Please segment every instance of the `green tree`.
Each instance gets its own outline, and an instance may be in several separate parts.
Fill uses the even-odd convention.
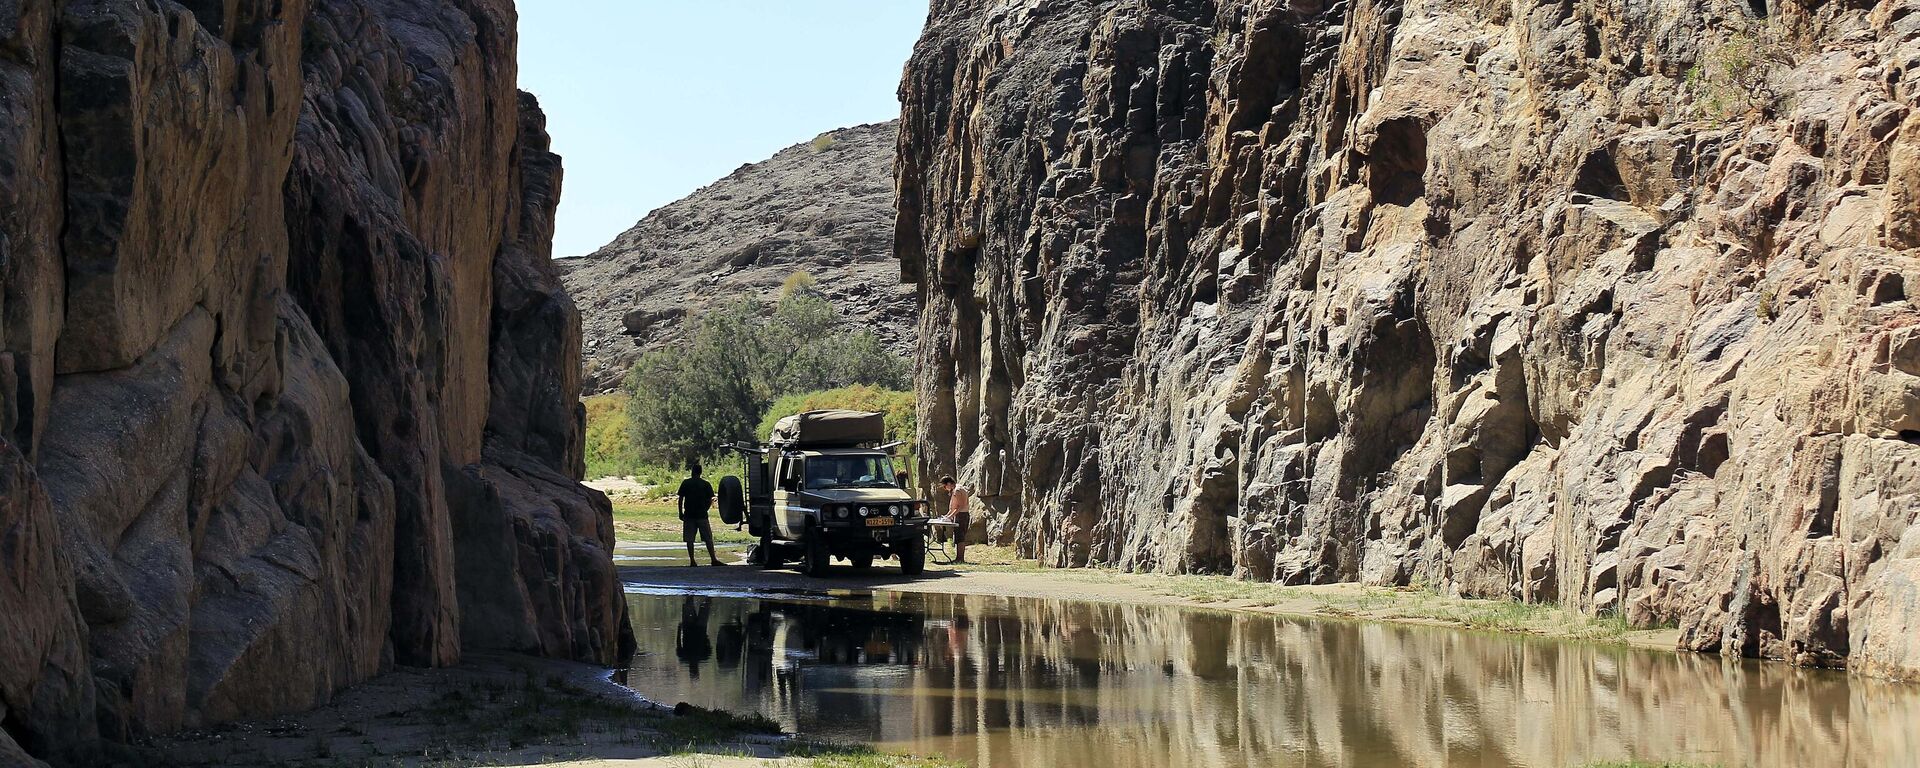
[[[741,302],[710,312],[698,320],[692,340],[683,346],[646,353],[626,378],[629,431],[640,455],[647,461],[670,464],[712,454],[719,443],[748,437],[768,398],[756,389],[754,366],[764,356],[758,353],[757,306]]]
[[[645,354],[626,378],[628,432],[642,460],[670,464],[712,455],[721,443],[755,439],[755,429],[774,401],[786,395],[860,385],[896,390],[906,389],[909,369],[905,359],[890,352],[870,330],[848,328],[830,301],[816,291],[810,280],[789,279],[783,298],[770,309],[754,302],[739,302],[698,317],[691,340],[680,346]]]

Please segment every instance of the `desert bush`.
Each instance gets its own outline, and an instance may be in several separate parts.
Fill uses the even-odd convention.
[[[1782,33],[1768,27],[1755,32],[1740,32],[1710,51],[1688,72],[1687,82],[1694,96],[1695,109],[1700,117],[1717,122],[1727,122],[1750,118],[1769,119],[1779,116],[1789,108],[1794,90],[1787,76],[1796,63],[1795,51]]]

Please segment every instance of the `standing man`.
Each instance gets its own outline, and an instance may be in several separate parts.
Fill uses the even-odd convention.
[[[965,490],[957,486],[955,478],[951,476],[944,476],[940,484],[943,491],[949,494],[948,513],[945,517],[957,524],[955,539],[956,556],[953,564],[965,564],[964,556],[970,525],[970,494]]]
[[[683,523],[683,537],[686,543],[690,566],[697,566],[694,545],[696,533],[704,538],[711,564],[715,566],[721,565],[717,558],[709,516],[709,510],[716,494],[711,484],[701,478],[702,468],[696,461],[690,465],[691,477],[683,481],[678,490],[678,508],[679,518]]]

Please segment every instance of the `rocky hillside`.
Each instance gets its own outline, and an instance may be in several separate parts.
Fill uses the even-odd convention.
[[[578,317],[548,261],[561,170],[534,99],[516,91],[515,16],[510,0],[159,3],[136,0],[23,0],[0,11],[0,18],[0,408],[0,765],[38,758],[83,765],[100,743],[216,721],[306,708],[392,665],[450,665],[470,648],[508,649],[607,663],[623,646],[624,608],[609,554],[612,532],[606,499],[583,488],[577,365]]]
[[[685,338],[689,318],[719,304],[749,298],[773,302],[786,279],[796,271],[808,272],[849,321],[873,329],[880,338],[905,355],[913,349],[917,319],[912,288],[903,284],[890,247],[893,220],[891,178],[898,124],[890,122],[837,130],[784,150],[764,162],[748,165],[679,201],[652,212],[616,240],[590,256],[559,261],[567,289],[579,302],[584,319],[586,381],[589,392],[615,389],[642,352]]]
[[[897,253],[925,303],[919,368],[926,477],[954,470],[979,491],[997,536],[1056,565],[1097,562],[1144,570],[1230,572],[1265,581],[1425,584],[1460,594],[1559,602],[1589,612],[1620,611],[1636,626],[1676,622],[1686,648],[1920,678],[1920,316],[1910,298],[1920,267],[1920,0],[1661,3],[1657,12],[1613,1],[939,0],[903,84]]]

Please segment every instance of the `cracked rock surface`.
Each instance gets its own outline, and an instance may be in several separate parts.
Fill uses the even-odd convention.
[[[939,0],[904,79],[896,251],[923,304],[918,374],[925,477],[954,472],[975,489],[992,535],[1056,566],[1101,563],[1157,572],[1219,572],[1290,583],[1422,584],[1463,595],[1560,602],[1590,612],[1620,612],[1636,626],[1677,623],[1685,648],[1920,678],[1920,315],[1908,293],[1920,284],[1920,1],[1728,2],[1273,0]],[[1775,97],[1726,111],[1715,78],[1760,83]]]
[[[582,485],[577,315],[548,259],[561,173],[536,102],[516,90],[514,11],[508,0],[24,1],[0,4],[0,621],[0,760],[88,764],[97,745],[181,728],[305,709],[393,665],[447,666],[471,648],[504,649],[606,663],[624,646],[624,605],[611,562],[610,506]]]

